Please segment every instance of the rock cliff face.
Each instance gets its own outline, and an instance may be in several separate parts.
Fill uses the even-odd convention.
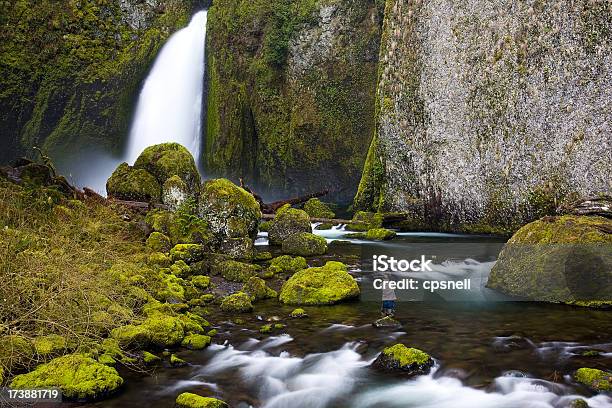
[[[8,161],[36,146],[44,147],[56,160],[68,154],[79,156],[86,148],[94,146],[104,151],[118,151],[129,127],[132,108],[141,83],[157,51],[169,35],[187,22],[195,2],[174,0],[101,0],[79,1],[22,0],[1,3],[0,19],[3,29],[0,45],[0,74],[2,78],[2,88],[0,92],[0,132],[3,147],[0,151],[0,162]]]
[[[467,225],[507,229],[545,214],[569,193],[584,195],[611,190],[612,158],[612,64],[610,24],[611,6],[606,0],[557,1],[473,0],[465,2],[442,0],[387,0],[380,57],[375,136],[371,144],[355,205],[359,209],[414,211],[416,219],[438,223],[439,228],[455,229]]]
[[[209,83],[204,168],[208,174],[222,174],[235,179],[242,176],[261,193],[269,195],[279,191],[284,195],[328,188],[334,192],[331,197],[337,199],[350,199],[354,194],[374,127],[374,100],[382,9],[372,0],[331,0],[267,1],[217,0],[209,11],[207,46]]]

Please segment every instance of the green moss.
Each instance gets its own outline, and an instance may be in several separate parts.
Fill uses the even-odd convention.
[[[235,313],[239,313],[250,312],[253,308],[250,296],[243,292],[238,292],[227,296],[222,300],[220,308],[225,312]]]
[[[290,314],[291,317],[294,318],[303,318],[308,317],[308,316],[304,309],[300,308],[295,308]]]
[[[255,301],[263,299],[274,298],[278,297],[277,292],[267,286],[264,280],[258,277],[252,277],[242,286],[242,291],[248,294]]]
[[[282,303],[301,305],[323,305],[332,304],[359,296],[360,291],[356,281],[348,274],[346,265],[339,262],[329,261],[323,267],[309,268],[295,273],[281,288],[279,299]]]
[[[356,233],[347,234],[347,237],[352,238],[362,239],[375,240],[379,241],[392,239],[396,236],[396,232],[383,228],[373,228],[375,229],[370,229],[366,232]]]
[[[63,351],[68,347],[67,342],[65,337],[54,334],[50,334],[52,335],[40,336],[35,338],[32,343],[37,354],[44,356],[55,355]]]
[[[146,170],[155,177],[161,186],[170,178],[176,175],[187,185],[191,193],[199,192],[200,178],[194,159],[188,150],[184,147],[177,143],[164,143],[147,147],[140,155],[134,163],[134,168]]]
[[[231,260],[223,261],[212,267],[212,273],[221,275],[227,280],[235,282],[246,282],[250,278],[257,275],[261,268],[260,266]]]
[[[315,230],[327,230],[332,229],[332,228],[334,224],[330,223],[321,223],[315,227]]]
[[[146,328],[141,325],[127,325],[116,328],[111,331],[111,336],[119,342],[122,347],[136,347],[138,348],[147,346],[151,340],[151,334]]]
[[[325,238],[313,234],[308,232],[304,232],[300,233],[296,233],[283,240],[282,247],[283,252],[288,254],[304,256],[311,256],[322,255],[327,252],[327,244]]]
[[[162,267],[167,267],[171,265],[172,261],[170,257],[163,253],[159,252],[156,252],[149,255],[148,260],[149,264],[156,265]]]
[[[157,180],[149,173],[143,169],[137,169],[130,166],[124,162],[118,166],[107,181],[106,188],[108,196],[119,199],[131,201],[160,201],[161,188]]]
[[[209,287],[210,283],[210,277],[206,276],[198,275],[197,276],[193,276],[190,281],[194,284],[193,285],[201,289],[205,289]]]
[[[382,187],[384,172],[384,166],[378,147],[378,136],[375,134],[371,141],[364,165],[361,179],[353,203],[354,210],[371,211],[376,211],[380,208],[382,192]]]
[[[261,326],[259,330],[260,333],[265,334],[270,333],[272,330],[273,329],[272,324],[266,324],[262,326]]]
[[[211,342],[211,337],[204,335],[196,334],[192,334],[185,337],[182,342],[181,346],[191,349],[195,350],[199,350],[203,349],[208,346]]]
[[[414,348],[409,348],[402,344],[397,344],[390,347],[385,348],[382,353],[396,361],[399,364],[400,368],[408,366],[415,364],[420,365],[426,364],[431,358],[428,354],[418,349]]]
[[[205,181],[200,195],[198,213],[200,217],[208,223],[218,243],[228,238],[236,238],[247,237],[254,239],[257,234],[259,221],[261,217],[261,212],[259,204],[251,194],[225,178]]]
[[[147,351],[143,351],[143,362],[147,365],[151,365],[156,364],[161,361],[161,358]]]
[[[259,231],[265,232],[269,231],[269,229],[272,223],[271,221],[262,221],[264,222],[260,222],[259,227]]]
[[[32,372],[16,376],[11,383],[11,388],[17,389],[34,388],[45,388],[56,387],[60,388],[64,397],[72,399],[81,399],[92,400],[101,398],[115,391],[123,384],[123,380],[114,368],[99,363],[91,358],[78,354],[73,354],[57,358],[39,366]]]
[[[185,323],[178,317],[170,316],[159,313],[156,313],[149,317],[143,322],[142,327],[150,333],[151,344],[161,347],[168,347],[180,344],[185,334]]]
[[[359,211],[354,214],[352,221],[354,222],[348,225],[345,229],[353,231],[367,231],[371,229],[377,229],[382,228],[383,214],[363,211]]]
[[[203,259],[206,251],[203,245],[199,244],[176,244],[170,251],[170,256],[175,262],[181,260],[187,263],[193,263],[199,261]]]
[[[146,242],[147,247],[148,247],[154,251],[164,253],[169,252],[172,247],[171,241],[167,236],[160,232],[155,231],[151,233]]]
[[[208,336],[213,337],[217,335],[218,333],[217,329],[212,329],[210,330],[206,333]]]
[[[177,397],[176,402],[177,408],[226,408],[229,406],[224,402],[214,398],[204,397],[191,393],[182,393]]]
[[[162,186],[161,200],[163,204],[167,205],[170,210],[173,211],[177,210],[189,197],[193,197],[192,192],[190,192],[189,186],[177,175],[173,175],[164,182]]]
[[[281,245],[284,240],[297,233],[304,232],[311,233],[312,229],[309,216],[305,211],[291,208],[288,208],[277,213],[268,232],[268,236],[270,244],[275,245]]]
[[[575,372],[574,377],[577,381],[596,391],[603,392],[612,391],[612,373],[596,369],[588,368],[580,368]]]
[[[294,273],[300,270],[305,269],[308,267],[306,260],[302,256],[293,257],[289,255],[282,255],[271,260],[270,265],[270,269],[273,269],[275,273]]]
[[[317,218],[335,218],[335,213],[325,204],[316,198],[310,198],[304,205],[304,210],[310,217]]]
[[[266,251],[264,252],[260,252],[255,255],[254,260],[257,261],[267,261],[272,259],[273,257],[273,256],[270,252]]]
[[[0,364],[0,387],[3,383],[4,381],[4,369]]]
[[[23,336],[14,335],[0,336],[0,365],[9,368],[20,368],[27,367],[33,358],[35,350],[31,342]]]
[[[97,359],[98,362],[107,366],[114,366],[117,362],[114,357],[108,354],[101,354]]]
[[[170,364],[175,367],[180,367],[188,365],[188,363],[184,360],[180,358],[174,354],[171,354],[170,359]]]

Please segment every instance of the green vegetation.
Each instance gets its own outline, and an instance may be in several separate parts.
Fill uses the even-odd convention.
[[[161,186],[168,180],[175,175],[187,184],[190,193],[195,194],[199,191],[200,183],[200,177],[193,157],[187,149],[178,143],[163,143],[147,147],[139,156],[134,164],[134,169],[142,169],[153,175]]]
[[[277,292],[267,286],[264,280],[258,277],[252,277],[242,286],[242,291],[250,295],[253,300],[254,301],[271,298],[275,298],[278,296]]]
[[[335,218],[335,213],[327,205],[316,198],[310,198],[304,205],[304,210],[310,217],[317,218],[331,218],[329,219]]]
[[[275,217],[269,229],[268,234],[269,241],[271,245],[281,245],[283,241],[294,234],[304,232],[311,233],[312,229],[309,216],[305,211],[288,207],[282,207],[277,212]]]
[[[313,234],[308,232],[301,232],[291,235],[282,242],[282,251],[287,254],[303,256],[309,257],[319,255],[324,255],[327,251],[327,244],[325,238]]]
[[[261,266],[230,260],[219,263],[212,268],[213,273],[223,276],[227,280],[235,282],[247,282],[249,278],[255,276],[261,270]]]
[[[247,294],[243,292],[238,292],[227,296],[222,300],[221,305],[221,310],[232,313],[243,313],[252,311],[253,306],[251,302],[251,297]]]
[[[295,318],[303,318],[308,317],[308,316],[304,309],[300,308],[296,308],[290,313],[290,317]]]
[[[575,372],[574,377],[577,381],[596,391],[603,392],[612,391],[612,373],[604,371],[598,369],[588,368],[580,368]]]
[[[428,362],[431,358],[428,354],[418,349],[414,348],[409,348],[402,344],[397,344],[390,347],[385,348],[382,353],[389,357],[397,362],[400,368],[401,368],[415,364],[422,365]]]
[[[138,169],[130,166],[124,162],[118,166],[106,183],[107,196],[130,201],[147,201],[160,202],[161,190],[160,185],[156,179],[150,173],[143,169]]]
[[[293,257],[289,255],[282,255],[271,260],[268,270],[276,274],[279,273],[289,273],[291,274],[308,267],[306,260],[302,256]]]
[[[123,384],[123,380],[113,368],[97,362],[93,359],[81,354],[72,354],[57,358],[39,366],[32,372],[16,376],[9,385],[14,389],[33,388],[44,388],[57,387],[61,389],[63,396],[72,399],[81,399],[92,400],[101,398],[115,391]]]
[[[334,304],[347,299],[358,297],[360,293],[359,287],[356,281],[348,274],[346,265],[335,261],[329,261],[322,267],[310,268],[297,272],[285,283],[281,289],[279,299],[282,303],[300,305],[325,305]]]
[[[228,405],[224,402],[220,400],[214,398],[204,397],[191,393],[183,393],[178,396],[176,400],[176,404],[177,408],[228,408]]]

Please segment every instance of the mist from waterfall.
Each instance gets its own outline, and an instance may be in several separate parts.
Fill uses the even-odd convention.
[[[204,59],[207,13],[204,9],[193,16],[189,25],[172,35],[160,51],[140,93],[124,159],[131,165],[143,150],[150,145],[166,142],[176,142],[182,144],[191,152],[198,163],[200,154],[202,118],[202,105],[204,70]]]

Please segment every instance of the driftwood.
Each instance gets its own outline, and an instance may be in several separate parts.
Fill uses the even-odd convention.
[[[260,205],[262,213],[267,214],[274,214],[278,209],[286,204],[294,205],[302,203],[307,201],[312,198],[316,198],[321,197],[329,193],[329,190],[324,190],[316,192],[301,196],[276,201],[269,203],[265,203],[260,195],[255,192],[245,184],[243,178],[240,178],[240,187],[253,195],[256,200]]]

